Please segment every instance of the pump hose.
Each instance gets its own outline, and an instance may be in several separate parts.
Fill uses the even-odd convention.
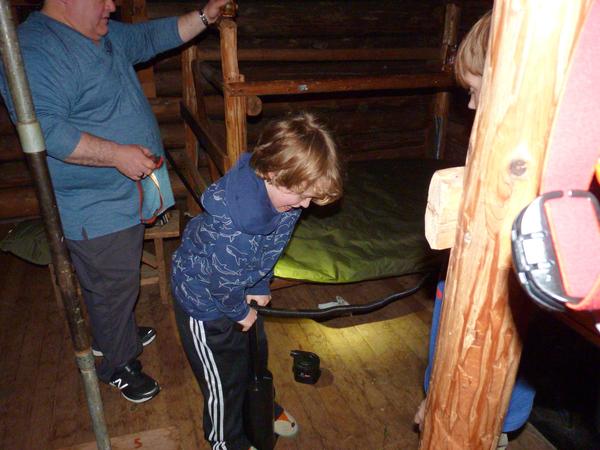
[[[433,273],[426,273],[419,281],[416,286],[404,291],[399,292],[364,305],[345,305],[337,306],[325,309],[309,309],[297,310],[281,309],[268,307],[254,306],[259,314],[266,317],[285,318],[302,318],[320,320],[327,320],[338,317],[364,314],[373,312],[386,306],[398,300],[409,296],[421,289],[425,282]]]
[[[252,305],[255,310],[263,316],[281,318],[303,318],[319,320],[327,320],[338,317],[365,314],[378,310],[397,300],[410,296],[419,290],[432,273],[426,273],[420,280],[415,287],[409,289],[389,296],[364,305],[350,305],[338,306],[325,309],[316,309],[296,310],[282,309]],[[199,198],[199,194],[195,192],[177,165],[167,149],[165,149],[165,154],[170,164],[198,205],[202,207]]]

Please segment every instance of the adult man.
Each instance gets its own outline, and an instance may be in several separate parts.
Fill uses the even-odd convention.
[[[150,59],[156,55],[190,40],[219,18],[221,8],[228,0],[209,0],[204,8],[182,16],[130,25],[108,20],[115,7],[114,0],[46,0],[41,11],[32,13],[19,28],[18,34],[36,111],[44,133],[48,154],[47,158],[65,234],[90,317],[96,351],[104,356],[97,368],[99,379],[118,388],[126,399],[138,403],[152,399],[160,390],[158,383],[142,371],[141,364],[136,358],[156,334],[151,328],[137,327],[133,312],[139,291],[139,271],[144,229],[140,216],[140,201],[136,183],[157,169],[154,157],[163,154],[158,125],[136,76],[133,65]],[[0,70],[0,89],[13,119],[15,114],[4,75]],[[161,194],[165,208],[173,204],[172,192],[164,173]]]

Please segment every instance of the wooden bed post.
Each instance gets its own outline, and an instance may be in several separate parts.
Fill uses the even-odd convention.
[[[453,73],[452,60],[456,50],[458,27],[460,20],[460,9],[458,5],[454,3],[448,3],[446,7],[444,30],[440,58],[443,71]],[[450,91],[439,92],[435,95],[434,110],[434,115],[436,123],[436,138],[435,159],[444,159],[447,129],[447,125],[450,103]]]
[[[197,114],[199,107],[197,100],[197,94],[192,71],[192,63],[197,59],[197,49],[196,45],[189,45],[182,53],[182,101],[190,110],[191,114]],[[198,160],[197,139],[188,124],[184,120],[185,146],[185,153],[190,164],[189,170],[197,170],[198,166]],[[201,209],[189,193],[186,193],[186,208],[189,213],[194,216],[200,213]]]
[[[521,351],[521,343],[511,311],[526,300],[514,277],[511,265],[510,231],[513,220],[520,210],[537,195],[543,160],[554,114],[576,39],[592,1],[497,0],[495,4],[490,45],[479,107],[471,136],[465,178],[465,187],[454,246],[451,253],[444,303],[420,449],[495,449],[512,389]]]
[[[239,72],[237,52],[237,26],[233,18],[236,9],[233,7],[230,14],[224,14],[221,22],[219,26],[221,37],[220,41],[222,69],[224,85],[223,93],[224,99],[226,134],[226,145],[229,165],[233,165],[237,160],[240,154],[246,151],[247,145],[246,102],[246,97],[242,96],[232,96],[226,88],[227,84],[235,82],[244,82],[244,77]]]

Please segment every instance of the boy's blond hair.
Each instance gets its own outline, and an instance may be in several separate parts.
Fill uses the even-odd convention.
[[[491,19],[492,9],[480,18],[470,30],[462,41],[456,54],[455,71],[456,80],[461,86],[468,89],[469,85],[465,78],[469,73],[476,76],[483,76],[483,72],[488,45],[491,23]]]
[[[250,164],[258,176],[278,187],[282,187],[297,193],[308,193],[316,204],[323,205],[333,202],[342,195],[342,176],[341,163],[337,148],[330,133],[324,125],[312,114],[304,112],[284,119],[271,122],[266,126],[261,135],[251,157]]]

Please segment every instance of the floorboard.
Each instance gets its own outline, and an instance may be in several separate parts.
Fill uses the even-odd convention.
[[[433,293],[430,285],[417,295],[399,301],[373,314],[341,318],[321,323],[305,319],[266,319],[270,348],[270,367],[274,375],[278,400],[296,416],[302,429],[296,439],[278,439],[277,450],[320,449],[417,449],[419,435],[413,430],[412,417],[422,397],[422,378],[426,363]],[[33,266],[7,253],[0,253],[0,372],[0,450],[60,449],[73,447],[94,441],[81,379],[77,371],[66,322],[54,299],[47,267]],[[177,430],[182,450],[208,449],[203,439],[201,394],[180,346],[171,308],[161,304],[157,285],[143,287],[137,309],[138,323],[156,327],[159,338],[144,350],[141,360],[145,369],[159,380],[163,391],[154,400],[138,405],[127,402],[111,387],[101,384],[101,391],[109,434],[116,437],[173,427]],[[341,286],[321,286],[306,284],[274,291],[273,305],[286,308],[313,308],[340,295],[351,303],[366,303],[412,286],[419,278],[412,276]],[[316,386],[294,382],[290,352],[294,349],[313,351],[321,357],[322,376]],[[529,426],[510,446],[515,449],[544,450],[554,448]],[[7,225],[0,225],[0,237],[7,231]]]

